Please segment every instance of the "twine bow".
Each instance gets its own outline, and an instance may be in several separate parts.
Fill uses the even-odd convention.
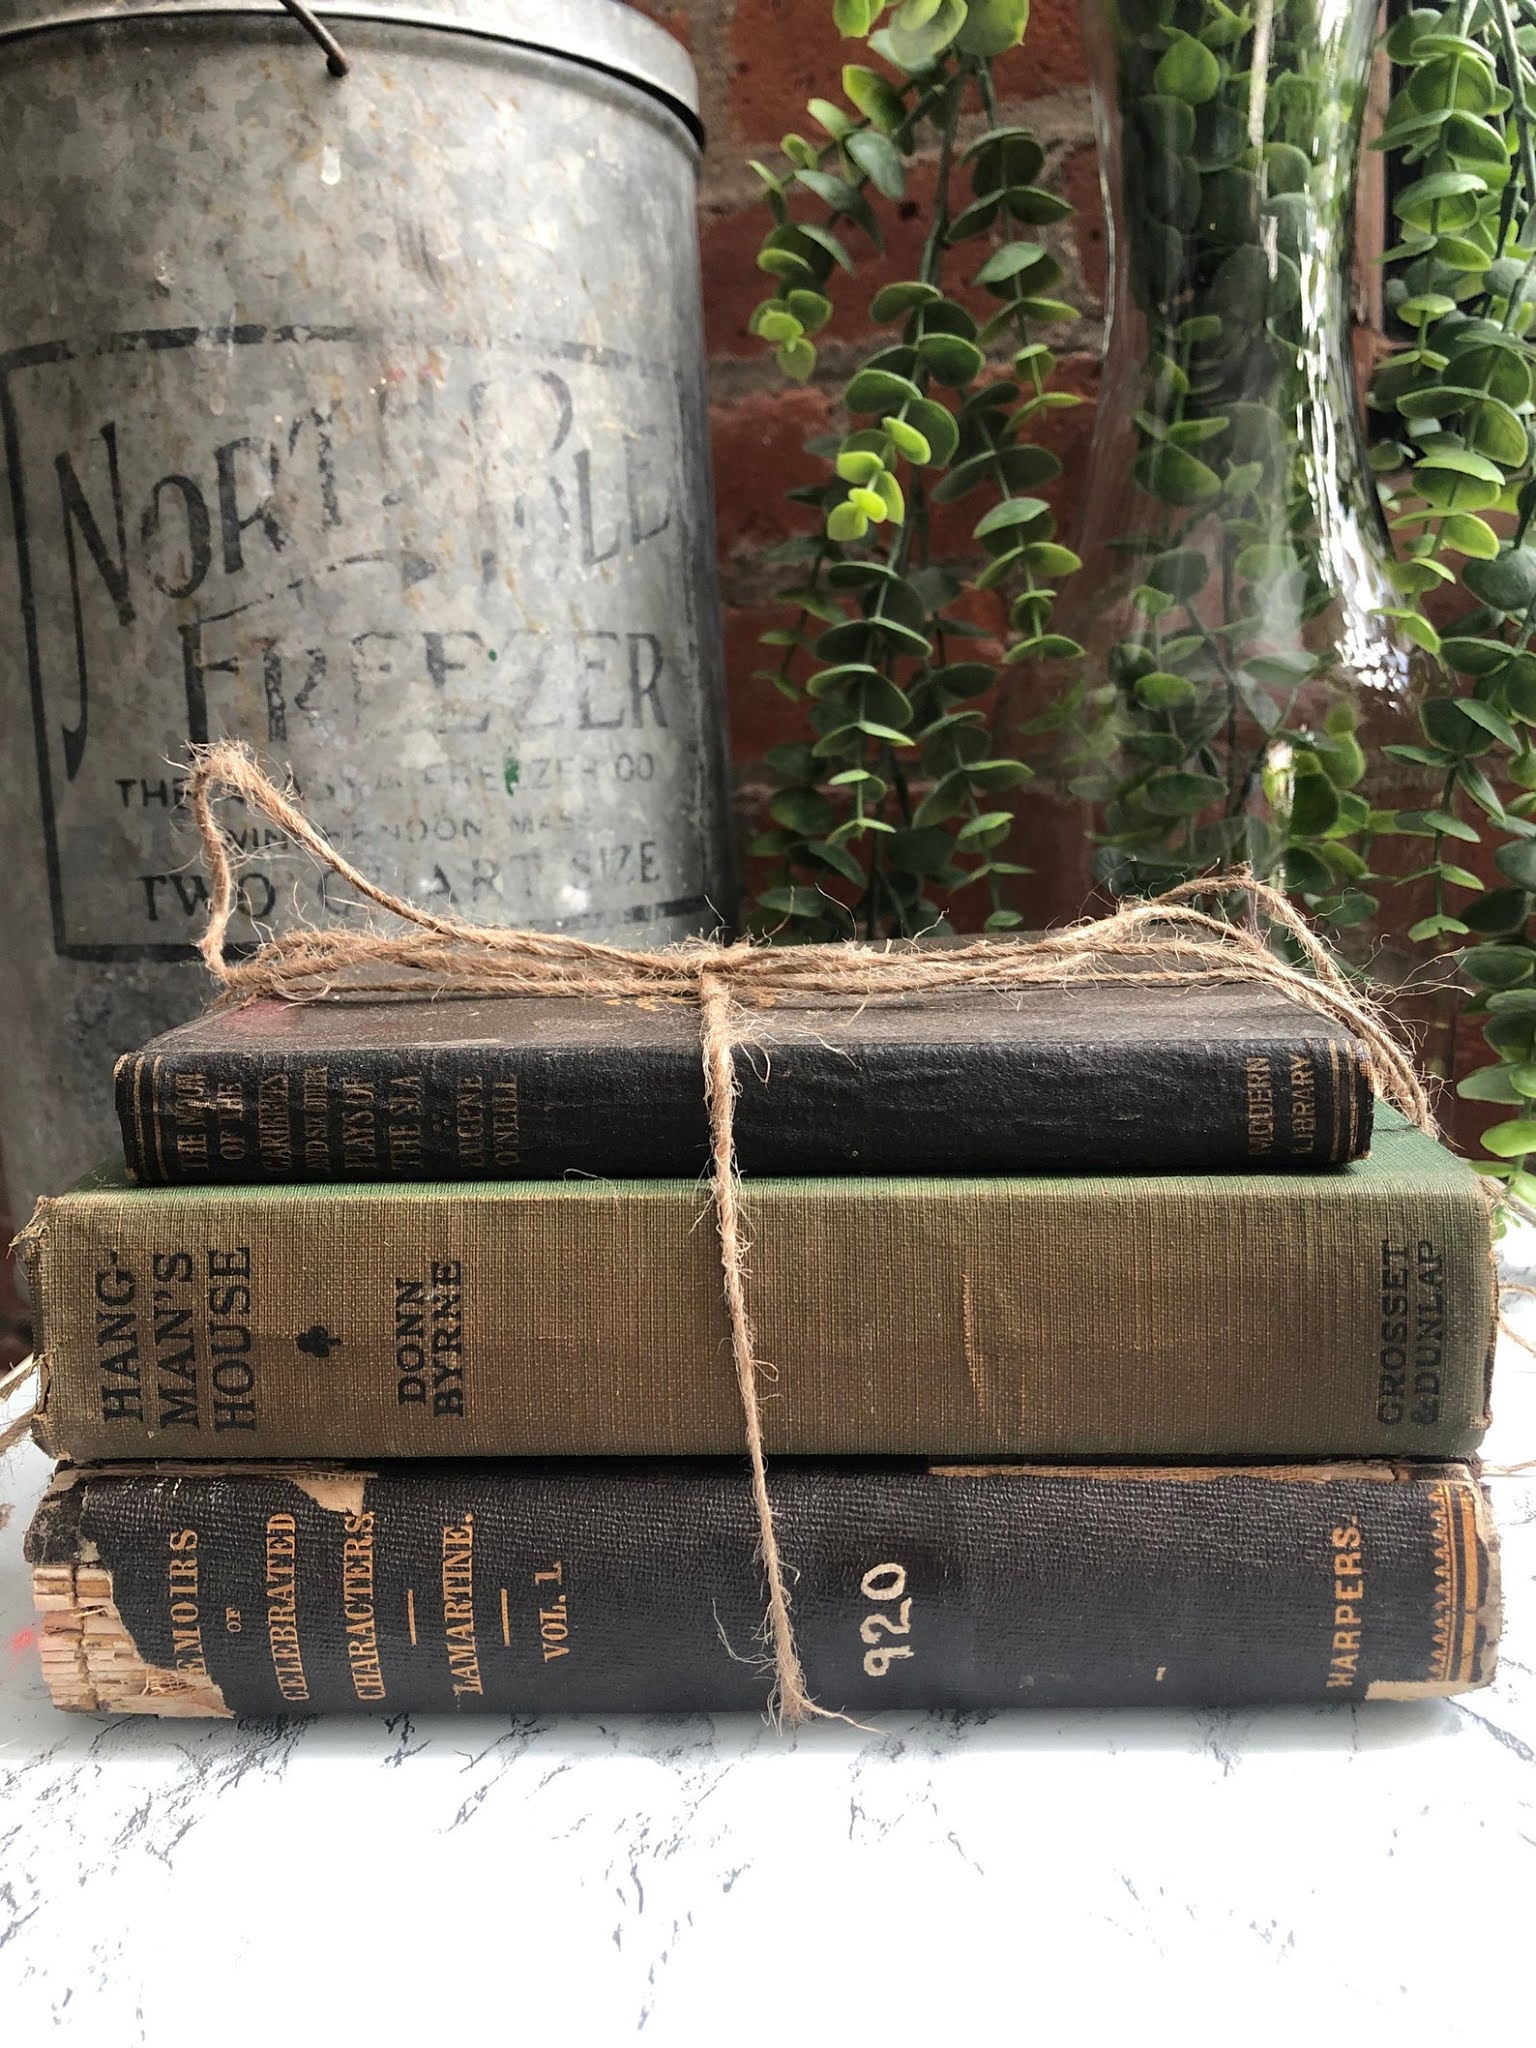
[[[964,987],[1009,991],[1035,986],[1251,982],[1283,993],[1354,1032],[1371,1054],[1376,1089],[1424,1130],[1434,1130],[1428,1097],[1408,1055],[1374,1005],[1349,984],[1319,939],[1282,895],[1247,872],[1194,882],[1106,917],[1028,939],[978,941],[939,951],[846,942],[777,949],[759,944],[690,941],[657,951],[635,950],[552,933],[480,925],[420,908],[373,883],[334,848],[241,746],[227,742],[197,750],[187,792],[211,880],[210,915],[199,951],[228,997],[324,998],[347,994],[486,993],[595,997],[673,996],[696,1002],[710,1134],[711,1174],[732,1355],[741,1404],[768,1607],[766,1630],[774,1672],[769,1714],[785,1723],[832,1714],[809,1698],[791,1620],[789,1591],[768,1488],[745,1265],[748,1237],[734,1143],[735,1059],[742,1010],[758,997],[922,994]],[[235,851],[214,818],[213,802],[220,795],[233,795],[409,931],[298,928],[270,939],[248,958],[231,955],[227,933],[236,908]],[[1194,908],[1192,899],[1217,891],[1246,895],[1254,919],[1287,934],[1306,966],[1279,959],[1258,933]]]

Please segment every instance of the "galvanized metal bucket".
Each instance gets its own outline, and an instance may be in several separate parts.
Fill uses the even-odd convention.
[[[657,944],[729,920],[732,900],[694,205],[699,135],[692,68],[676,42],[615,0],[380,0],[323,10],[352,63],[344,79],[276,0],[13,0],[0,14],[0,632],[5,650],[0,923],[11,965],[8,1056],[0,1065],[0,1140],[18,1207],[107,1152],[113,1057],[200,1007],[208,988],[192,953],[205,895],[179,788],[188,742],[234,734],[293,775],[312,814],[358,864],[408,896],[482,919]],[[277,836],[252,828],[245,929],[349,913]]]

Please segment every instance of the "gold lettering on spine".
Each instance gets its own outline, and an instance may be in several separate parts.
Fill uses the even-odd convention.
[[[258,1083],[257,1102],[257,1150],[264,1171],[277,1180],[293,1179],[293,1160],[290,1121],[290,1080],[287,1072],[279,1071],[262,1074]]]
[[[377,1176],[379,1164],[376,1125],[375,1091],[372,1083],[365,1078],[342,1077],[340,1093],[341,1099],[342,1153],[344,1169],[349,1178],[372,1178]]]
[[[253,1322],[254,1305],[252,1249],[248,1244],[227,1249],[211,1248],[206,1251],[207,1275],[205,1337],[209,1360],[212,1422],[215,1434],[231,1429],[255,1430],[257,1426],[257,1379]]]
[[[323,1066],[303,1069],[301,1097],[303,1159],[306,1170],[317,1178],[327,1177],[332,1169],[329,1134],[329,1069]]]
[[[512,1074],[491,1082],[490,1107],[491,1144],[493,1163],[497,1169],[516,1167],[521,1162],[520,1111],[517,1077]]]
[[[207,1679],[209,1675],[201,1628],[198,1532],[193,1527],[170,1531],[167,1578],[168,1614],[171,1628],[172,1658],[175,1669],[184,1676]]]
[[[152,1325],[155,1354],[158,1419],[161,1431],[179,1427],[196,1430],[200,1427],[198,1349],[194,1322],[195,1306],[187,1291],[194,1285],[196,1270],[192,1254],[186,1251],[151,1252],[152,1298]]]
[[[375,1605],[375,1516],[370,1510],[346,1515],[341,1564],[343,1613],[350,1676],[355,1696],[361,1702],[380,1702],[387,1697],[380,1652]]]
[[[389,1175],[395,1178],[423,1178],[423,1132],[425,1108],[424,1077],[418,1073],[390,1077],[384,1104],[385,1136]]]
[[[172,1141],[179,1166],[191,1178],[206,1178],[215,1150],[220,1161],[237,1164],[245,1159],[247,1149],[244,1128],[245,1102],[242,1084],[238,1079],[224,1079],[211,1087],[207,1076],[201,1072],[182,1070],[173,1075],[169,1108],[172,1125]]]
[[[1362,1532],[1353,1517],[1331,1531],[1333,1612],[1327,1689],[1351,1689],[1358,1684],[1366,1587]]]
[[[455,1088],[455,1133],[457,1162],[461,1170],[483,1170],[486,1158],[485,1147],[487,1117],[484,1076],[476,1071],[458,1075]]]
[[[1249,1153],[1253,1156],[1267,1155],[1273,1150],[1275,1135],[1275,1109],[1274,1090],[1269,1059],[1264,1056],[1250,1056],[1245,1063],[1247,1124]]]
[[[200,1177],[207,1169],[210,1148],[206,1124],[205,1077],[200,1073],[181,1071],[173,1076],[171,1103],[174,1147],[180,1169],[189,1175]]]
[[[446,1653],[455,1696],[483,1694],[475,1626],[474,1595],[474,1515],[468,1512],[461,1524],[442,1527],[441,1582]]]
[[[538,1611],[539,1631],[542,1660],[547,1663],[570,1654],[571,1617],[569,1596],[565,1586],[563,1560],[555,1560],[546,1568],[533,1574],[536,1587],[554,1586],[561,1589],[554,1593],[541,1593]]]
[[[142,1348],[138,1304],[138,1277],[117,1249],[108,1249],[98,1257],[94,1279],[96,1365],[100,1384],[101,1419],[144,1421]]]
[[[268,1517],[265,1533],[267,1628],[269,1651],[280,1694],[286,1702],[301,1703],[309,1700],[309,1689],[303,1665],[297,1615],[297,1525],[292,1513],[280,1512]]]
[[[1316,1070],[1309,1051],[1291,1055],[1289,1065],[1291,1116],[1291,1152],[1298,1157],[1310,1156],[1316,1149],[1317,1123]]]

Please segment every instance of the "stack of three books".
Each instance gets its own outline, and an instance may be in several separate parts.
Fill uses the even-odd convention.
[[[826,1709],[1359,1700],[1457,1692],[1489,1679],[1498,1628],[1496,1545],[1471,1459],[1485,1425],[1495,1306],[1489,1202],[1475,1172],[1372,1096],[1368,1053],[1347,1031],[1279,993],[1154,983],[761,1006],[737,1055],[737,1114],[768,1483],[808,1693]],[[47,1683],[62,1707],[157,1713],[760,1710],[772,1692],[762,1564],[710,1202],[696,1013],[685,1002],[456,998],[242,1004],[171,1033],[119,1065],[125,1164],[42,1206],[24,1238],[40,1320],[40,1438],[63,1462],[29,1535]]]

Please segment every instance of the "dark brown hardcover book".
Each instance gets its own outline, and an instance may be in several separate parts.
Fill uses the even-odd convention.
[[[763,1429],[770,1454],[980,1457],[1464,1456],[1484,1427],[1494,1304],[1489,1200],[1475,1171],[1383,1106],[1370,1158],[1327,1173],[758,1180],[746,1182],[750,1300],[761,1361]],[[152,1456],[234,1459],[729,1454],[743,1443],[709,1191],[683,1181],[136,1188],[117,1174],[43,1204],[24,1237],[39,1323],[42,1440],[79,1462]]]
[[[758,1637],[764,1601],[748,1481],[740,1463],[418,1465],[366,1470],[66,1471],[54,1483],[26,1539],[41,1616],[43,1669],[58,1704],[87,1710],[180,1714],[448,1711],[706,1711],[762,1708],[768,1688]],[[807,1681],[819,1703],[864,1716],[891,1708],[1365,1701],[1461,1692],[1491,1677],[1498,1630],[1496,1551],[1485,1498],[1465,1466],[1356,1465],[1234,1469],[972,1469],[783,1463],[770,1474]]]
[[[764,1175],[1317,1167],[1353,1159],[1369,1147],[1372,1119],[1369,1053],[1348,1031],[1283,995],[1238,984],[1199,988],[1125,985],[766,1005],[750,1012],[751,1043],[738,1047],[737,1145],[743,1171]],[[144,1183],[680,1176],[701,1172],[708,1154],[696,1010],[683,1001],[527,997],[285,1003],[263,998],[172,1030],[117,1066],[117,1100],[128,1169]]]

